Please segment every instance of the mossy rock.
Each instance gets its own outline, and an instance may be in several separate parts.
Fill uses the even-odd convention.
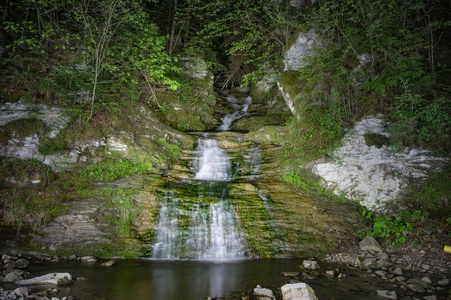
[[[41,136],[45,135],[46,133],[50,132],[50,128],[46,124],[45,122],[36,118],[24,118],[26,119],[21,119],[10,122],[5,125],[0,127],[0,143],[5,143],[12,138],[14,132],[18,137],[23,138],[37,134]]]
[[[263,116],[255,116],[247,117],[237,120],[232,126],[232,130],[239,131],[254,131],[265,126],[279,126],[285,124],[287,119],[285,116],[279,115],[267,115]]]

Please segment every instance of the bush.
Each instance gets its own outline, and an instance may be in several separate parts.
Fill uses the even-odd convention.
[[[392,136],[393,143],[398,146],[409,146],[413,144],[419,144],[428,148],[434,150],[444,153],[451,149],[451,101],[442,97],[428,101],[421,95],[412,92],[407,89],[402,95],[395,97],[395,102],[392,109],[391,116],[396,120],[389,129]]]
[[[371,228],[362,234],[361,237],[368,236],[386,238],[390,242],[392,246],[398,246],[406,243],[407,237],[415,226],[415,224],[425,220],[427,215],[422,211],[416,211],[412,212],[402,211],[399,216],[394,217],[386,215],[375,216],[375,213],[364,209],[362,213],[371,223]]]

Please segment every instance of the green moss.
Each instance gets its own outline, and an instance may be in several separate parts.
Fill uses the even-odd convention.
[[[41,154],[46,155],[57,154],[55,153],[63,152],[71,150],[71,149],[67,144],[65,141],[61,141],[53,139],[49,139],[47,140],[41,141],[40,146],[39,144],[38,150]]]
[[[0,190],[0,225],[14,227],[18,230],[25,229],[25,230],[34,229],[47,222],[57,215],[61,214],[66,209],[61,203],[63,198],[59,193],[58,188],[54,185],[56,176],[49,167],[34,159],[24,160],[16,160],[0,159],[0,181],[4,182],[7,177],[14,178],[19,185],[24,185],[20,188],[12,187],[5,187]],[[39,180],[39,183],[31,184],[31,180]]]
[[[32,136],[33,134],[44,135],[50,131],[50,129],[45,123],[45,122],[36,118],[28,118],[24,119],[21,119],[10,122],[5,125],[0,127],[0,143],[5,143],[12,138],[14,132],[16,134],[21,138]]]
[[[429,212],[431,216],[437,217],[444,220],[451,215],[451,205],[450,201],[451,197],[451,168],[449,167],[440,172],[432,174],[424,183],[417,187],[411,187],[410,189],[417,206],[421,209],[423,209]]]

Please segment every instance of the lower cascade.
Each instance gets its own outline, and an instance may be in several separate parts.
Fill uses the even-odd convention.
[[[159,223],[157,227],[156,242],[153,246],[153,258],[178,259],[236,259],[245,257],[245,242],[240,229],[240,223],[232,204],[227,198],[232,175],[232,164],[226,152],[219,147],[216,140],[207,138],[200,138],[197,150],[197,155],[194,162],[195,170],[194,180],[174,184],[171,190],[165,192],[162,198],[162,206],[160,210]]]

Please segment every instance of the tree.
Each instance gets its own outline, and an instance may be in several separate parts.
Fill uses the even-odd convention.
[[[119,27],[126,23],[133,21],[133,14],[138,10],[137,3],[121,0],[104,0],[100,1],[82,0],[72,0],[71,2],[75,20],[81,25],[81,31],[86,33],[86,52],[93,60],[93,72],[94,70],[93,86],[91,96],[91,106],[89,118],[92,118],[99,77],[103,70],[108,67],[108,58],[110,55],[112,41],[118,31]]]

